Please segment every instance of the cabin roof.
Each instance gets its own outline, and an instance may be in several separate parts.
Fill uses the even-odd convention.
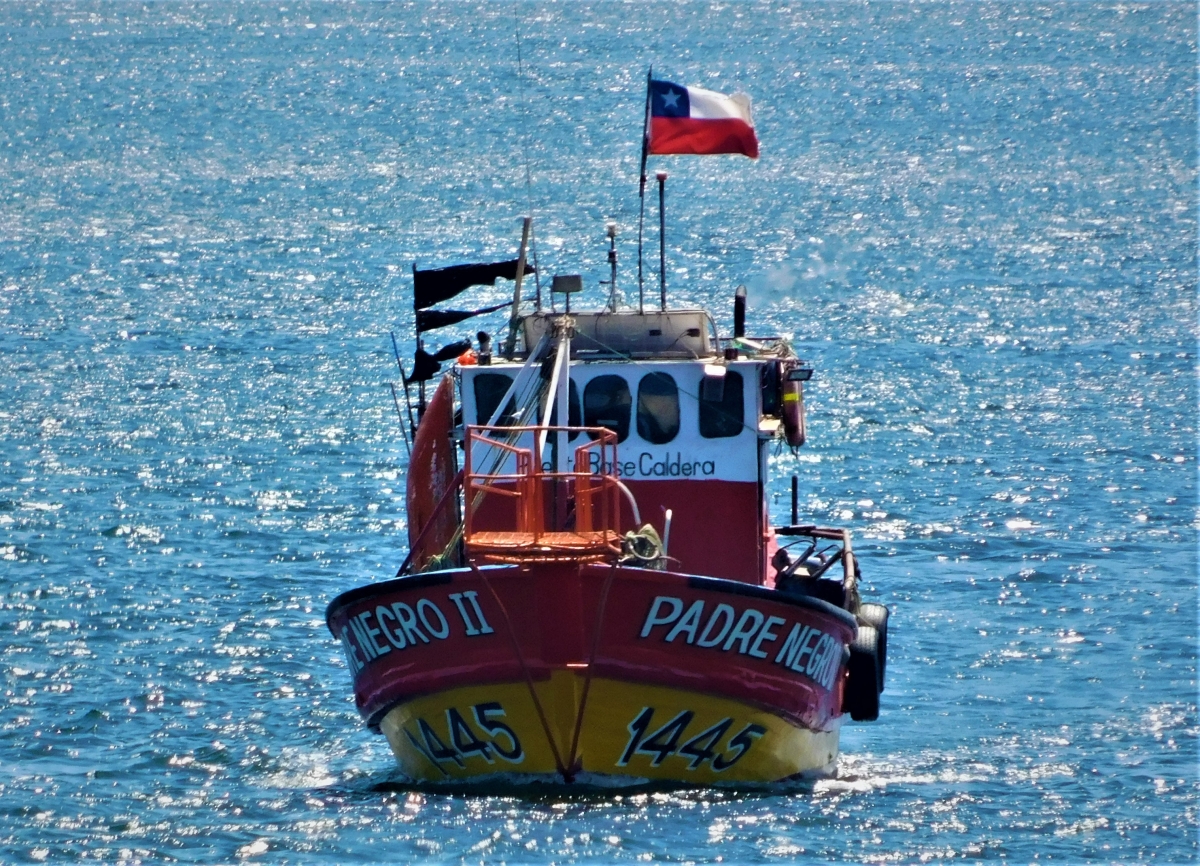
[[[571,345],[571,357],[579,359],[668,359],[691,360],[717,357],[719,342],[712,317],[704,310],[630,311],[569,313],[575,324]],[[552,333],[553,322],[565,314],[543,311],[525,316],[521,319],[520,328],[527,351],[536,345],[546,333]]]

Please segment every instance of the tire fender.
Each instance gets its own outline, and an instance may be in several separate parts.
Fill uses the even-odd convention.
[[[844,694],[844,711],[849,713],[853,721],[862,722],[876,721],[879,714],[878,632],[870,626],[859,626],[855,640],[850,644],[850,656]]]
[[[880,692],[884,691],[885,676],[887,663],[889,609],[885,605],[874,603],[862,603],[859,609],[858,618],[861,624],[869,626],[876,630],[878,638],[878,665],[879,683],[878,688]]]

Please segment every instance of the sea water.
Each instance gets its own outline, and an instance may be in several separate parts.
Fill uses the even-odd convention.
[[[0,861],[147,862],[923,861],[949,859],[1182,862],[1197,858],[1197,20],[1191,3],[273,3],[3,3],[0,20]],[[811,444],[776,455],[772,516],[788,519],[788,476],[799,475],[803,519],[852,528],[868,594],[892,607],[888,681],[879,722],[845,727],[837,777],[785,790],[431,792],[399,786],[387,745],[357,718],[344,659],[322,622],[326,603],[342,590],[391,576],[405,553],[405,453],[388,383],[397,380],[388,331],[412,352],[411,269],[515,255],[521,215],[532,213],[541,272],[584,274],[583,308],[608,298],[605,220],[618,222],[619,295],[636,302],[637,176],[645,74],[752,97],[763,157],[653,157],[649,168],[667,170],[666,287],[675,303],[708,305],[728,330],[735,286],[749,286],[753,334],[789,334],[817,372],[808,390]],[[650,181],[645,292],[657,297],[658,208]],[[430,339],[504,329],[503,313]],[[480,306],[508,297],[504,281],[464,299]]]

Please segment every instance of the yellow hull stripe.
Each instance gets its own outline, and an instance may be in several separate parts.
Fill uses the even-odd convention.
[[[818,733],[795,725],[760,708],[745,703],[685,690],[593,678],[575,753],[575,769],[585,777],[615,777],[620,781],[663,780],[696,784],[773,782],[798,775],[831,772],[838,750],[838,729]],[[553,750],[525,682],[457,688],[418,698],[393,708],[380,723],[403,772],[417,781],[456,781],[497,776],[551,776],[557,771]],[[561,670],[534,686],[562,762],[569,763],[584,684],[582,671]]]

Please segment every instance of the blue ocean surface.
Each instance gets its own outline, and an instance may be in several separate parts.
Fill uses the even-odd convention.
[[[1187,863],[1200,858],[1197,687],[1197,9],[1185,2],[276,3],[3,2],[0,17],[0,862],[43,862],[922,862],[959,859]],[[345,662],[322,617],[337,593],[392,574],[407,550],[403,494],[407,464],[388,384],[397,380],[388,331],[412,350],[411,269],[512,256],[522,215],[532,212],[542,273],[583,273],[585,307],[606,299],[606,219],[619,222],[620,291],[636,297],[636,189],[645,74],[652,63],[657,77],[752,96],[763,157],[653,157],[649,167],[667,169],[667,285],[675,302],[710,306],[726,331],[736,285],[750,287],[752,333],[789,334],[818,371],[809,389],[810,445],[776,456],[772,514],[787,519],[789,475],[799,474],[803,515],[853,529],[869,593],[893,608],[887,689],[878,723],[844,727],[838,777],[782,790],[439,792],[398,786],[388,746],[356,716]],[[652,201],[647,284],[657,291],[657,208]],[[505,281],[470,295],[482,307],[512,291]],[[460,329],[502,328],[503,313]]]

